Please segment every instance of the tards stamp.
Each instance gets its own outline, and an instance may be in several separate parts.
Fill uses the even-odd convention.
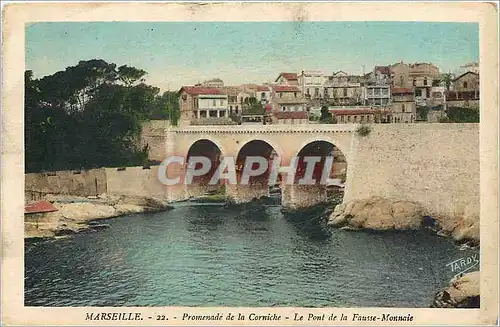
[[[464,273],[465,272],[470,270],[479,265],[479,253],[478,255],[477,253],[470,256],[460,258],[449,263],[445,266],[450,266],[452,272],[455,273],[454,277],[456,277]]]

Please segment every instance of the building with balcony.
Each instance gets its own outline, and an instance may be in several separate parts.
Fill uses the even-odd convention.
[[[323,99],[331,105],[338,106],[346,106],[360,105],[362,102],[362,97],[361,76],[357,76],[349,75],[344,72],[337,72],[330,76],[329,76],[323,87]]]
[[[382,107],[389,106],[391,98],[390,85],[367,85],[362,88],[362,98],[365,105],[377,107]]]
[[[209,120],[215,120],[218,118],[228,118],[228,96],[222,88],[213,88],[197,86],[183,86],[179,92],[180,123],[182,125],[188,125],[192,123],[196,123],[196,120],[209,118]]]
[[[321,71],[313,70],[303,70],[298,76],[298,84],[300,88],[301,93],[309,100],[320,100],[323,96],[323,85],[327,79]]]

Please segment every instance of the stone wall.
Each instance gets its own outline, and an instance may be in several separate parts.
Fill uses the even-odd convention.
[[[106,177],[105,170],[101,168],[102,169],[62,171],[41,173],[31,173],[25,174],[25,193],[27,200],[34,200],[46,194],[64,194],[82,196],[87,196],[101,194],[107,192],[106,183]]]
[[[166,187],[160,183],[157,176],[158,172],[158,166],[151,166],[148,170],[141,167],[113,168],[105,168],[83,171],[62,171],[43,173],[37,173],[25,174],[25,198],[26,202],[40,200],[47,194],[62,194],[80,196],[93,196],[102,194],[117,195],[144,196],[157,198],[162,200],[167,198]]]
[[[148,156],[150,160],[155,160],[160,162],[165,159],[165,139],[166,135],[165,131],[170,125],[169,121],[165,120],[153,120],[142,124],[142,128],[140,140],[141,147],[148,146]]]
[[[166,186],[160,183],[158,176],[158,166],[151,166],[148,170],[141,167],[113,168],[105,168],[107,184],[107,193],[111,195],[146,196],[161,199],[167,199]]]
[[[480,101],[478,100],[456,100],[450,99],[446,101],[447,107],[460,107],[464,108],[477,109],[479,110]]]
[[[349,162],[345,201],[377,196],[421,202],[431,213],[453,216],[462,215],[468,205],[472,213],[479,215],[479,124],[392,124],[390,125],[372,125],[372,131],[367,137],[356,137],[356,149],[352,162]]]

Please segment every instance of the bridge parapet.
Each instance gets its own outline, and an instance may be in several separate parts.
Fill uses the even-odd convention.
[[[351,133],[355,131],[359,125],[357,124],[304,124],[300,125],[270,125],[254,126],[256,125],[248,126],[237,125],[217,126],[187,126],[180,128],[170,128],[169,130],[177,134],[196,133],[221,133],[228,134],[271,133]]]

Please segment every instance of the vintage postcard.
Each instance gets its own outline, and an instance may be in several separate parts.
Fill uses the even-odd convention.
[[[498,325],[498,3],[430,2],[394,3],[361,2],[219,3],[77,3],[8,3],[3,6],[2,143],[2,324],[9,325],[475,325]]]

